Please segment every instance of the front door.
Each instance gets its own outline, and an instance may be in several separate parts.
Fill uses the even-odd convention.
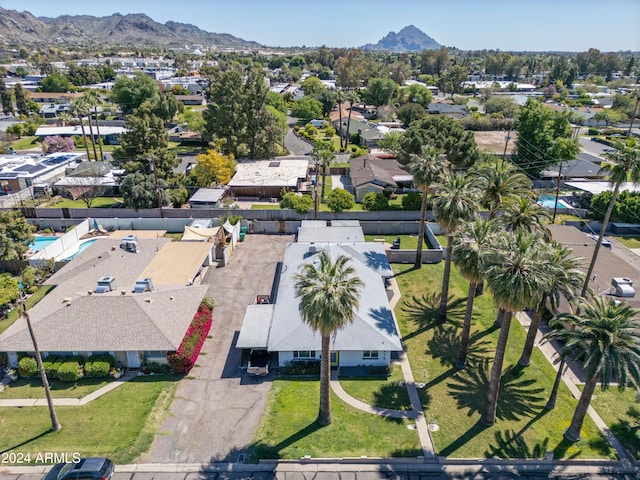
[[[128,351],[126,352],[127,358],[127,366],[130,368],[138,368],[141,366],[139,354],[137,351]]]
[[[339,352],[335,351],[332,351],[330,355],[330,365],[333,370],[339,366]]]

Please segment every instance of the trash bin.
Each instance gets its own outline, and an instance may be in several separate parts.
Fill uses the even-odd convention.
[[[240,233],[246,234],[248,231],[248,226],[241,226]]]
[[[244,241],[246,233],[241,231],[239,237],[239,241],[242,242]]]

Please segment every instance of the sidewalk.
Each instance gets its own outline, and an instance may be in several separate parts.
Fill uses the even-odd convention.
[[[127,372],[122,377],[95,391],[81,398],[54,398],[52,403],[56,406],[80,406],[85,405],[120,386],[124,383],[137,376],[137,372]],[[0,400],[0,407],[19,407],[42,406],[47,406],[47,400],[43,398],[41,399],[4,399]]]
[[[576,385],[584,383],[585,373],[580,364],[572,363],[567,366],[562,374],[562,379],[569,389],[574,398],[579,399],[582,391]],[[615,450],[618,457],[622,460],[628,460],[628,457],[622,445],[595,410],[590,406],[587,412],[606,439]],[[547,330],[549,326],[541,325],[536,335],[535,341],[534,345],[538,347],[545,357],[551,364],[557,373],[560,364],[553,363],[557,357],[557,346],[549,342],[542,342],[545,326]],[[515,316],[524,328],[528,329],[531,319],[525,312],[518,312]]]

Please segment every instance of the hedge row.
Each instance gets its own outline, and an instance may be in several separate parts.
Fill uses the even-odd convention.
[[[170,367],[173,372],[183,374],[187,373],[193,368],[211,327],[212,323],[212,312],[206,305],[201,304],[188,329],[180,345],[176,351],[167,355],[168,362]]]
[[[42,360],[46,376],[50,379],[58,379],[62,381],[76,381],[84,376],[91,377],[107,377],[115,363],[113,356],[109,355],[90,356],[86,361],[81,356],[63,357],[50,356]],[[35,378],[39,376],[36,359],[26,356],[19,360],[18,371],[21,377],[28,378]]]

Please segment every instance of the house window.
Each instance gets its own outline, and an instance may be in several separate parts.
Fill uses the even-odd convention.
[[[147,358],[162,358],[166,357],[167,353],[167,351],[144,351],[144,357]]]
[[[377,351],[363,351],[363,357],[361,357],[365,360],[377,360],[379,357],[379,352]]]
[[[294,359],[303,360],[313,359],[317,356],[315,351],[294,351],[293,354]]]

